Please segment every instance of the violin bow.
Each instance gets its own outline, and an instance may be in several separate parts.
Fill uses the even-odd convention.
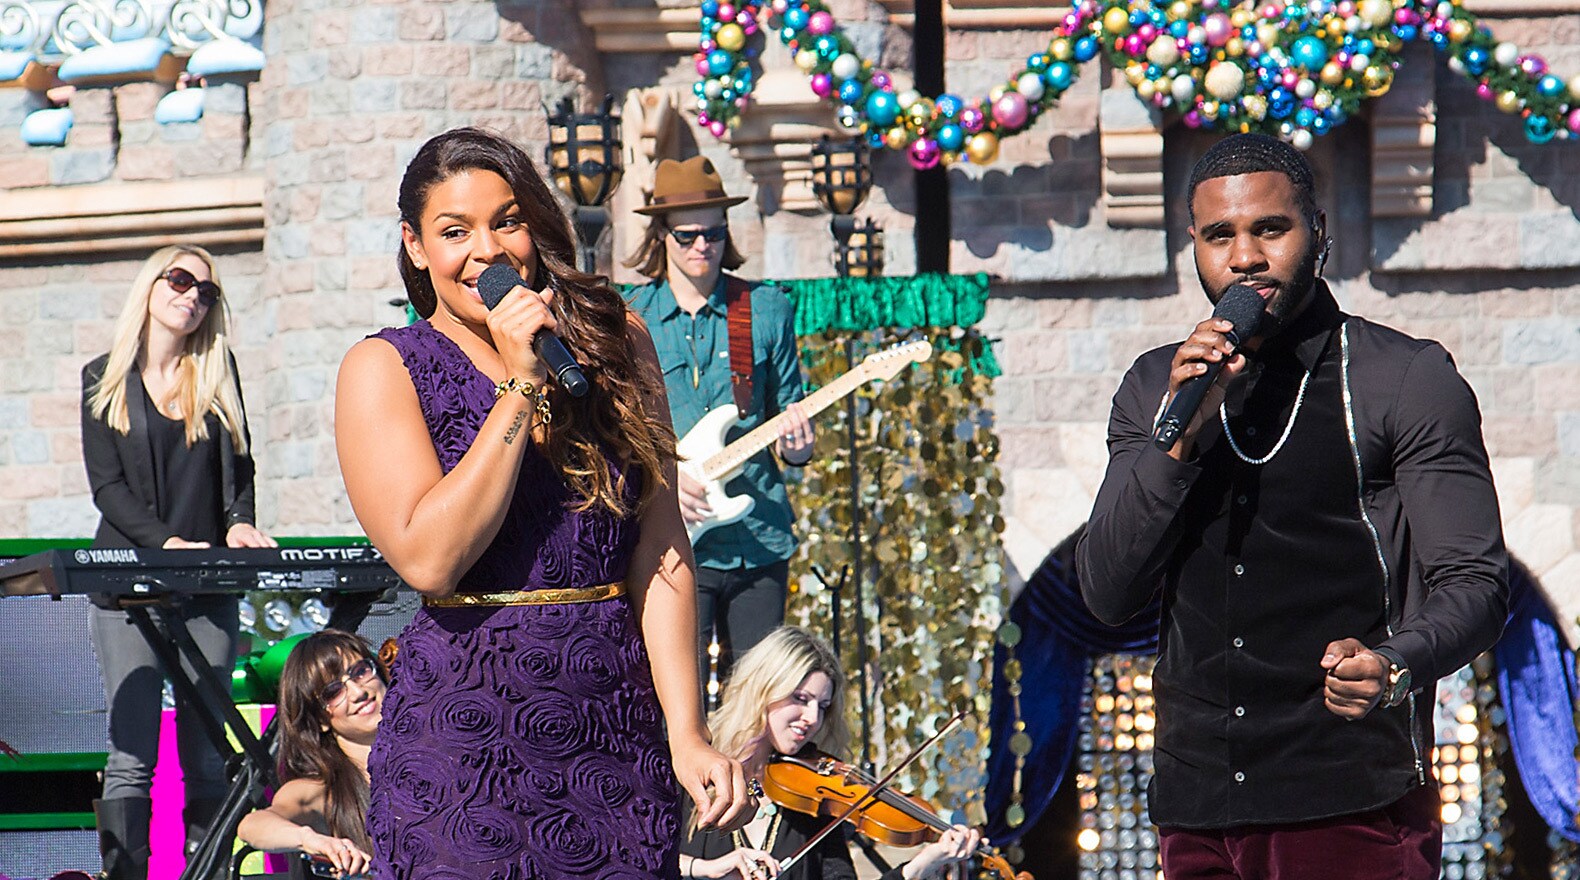
[[[787,871],[800,860],[843,822],[873,800],[888,787],[894,778],[919,757],[926,750],[954,729],[968,714],[969,709],[961,709],[938,731],[918,746],[898,764],[821,830],[810,838],[794,853],[780,864],[780,872]]]

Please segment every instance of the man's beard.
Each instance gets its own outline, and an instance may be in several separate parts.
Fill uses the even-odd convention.
[[[1257,335],[1265,339],[1276,335],[1298,316],[1310,298],[1317,275],[1318,248],[1315,241],[1288,281],[1279,281],[1263,276],[1254,276],[1237,279],[1217,290],[1209,288],[1198,264],[1198,277],[1210,294],[1210,300],[1215,304],[1221,301],[1229,286],[1236,284],[1259,284],[1276,283],[1278,289],[1267,299],[1261,328]]]

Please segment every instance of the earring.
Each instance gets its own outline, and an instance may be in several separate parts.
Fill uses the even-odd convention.
[[[1325,271],[1325,267],[1329,257],[1333,241],[1332,236],[1325,236],[1318,257],[1318,263],[1317,274],[1320,278]]]

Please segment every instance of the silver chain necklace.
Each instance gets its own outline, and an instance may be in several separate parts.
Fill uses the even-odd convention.
[[[1266,455],[1259,458],[1251,458],[1237,444],[1231,432],[1226,410],[1226,402],[1219,404],[1220,419],[1224,435],[1236,456],[1246,464],[1257,466],[1267,463],[1277,455],[1289,437],[1301,407],[1315,365],[1303,375],[1298,391],[1296,400],[1283,432],[1273,447]]]

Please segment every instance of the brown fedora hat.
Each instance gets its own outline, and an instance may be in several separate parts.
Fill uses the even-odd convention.
[[[660,162],[655,173],[653,194],[648,205],[635,209],[638,214],[653,215],[681,209],[736,205],[747,200],[744,196],[730,196],[725,193],[721,179],[711,160],[701,155],[682,161],[667,159]]]

